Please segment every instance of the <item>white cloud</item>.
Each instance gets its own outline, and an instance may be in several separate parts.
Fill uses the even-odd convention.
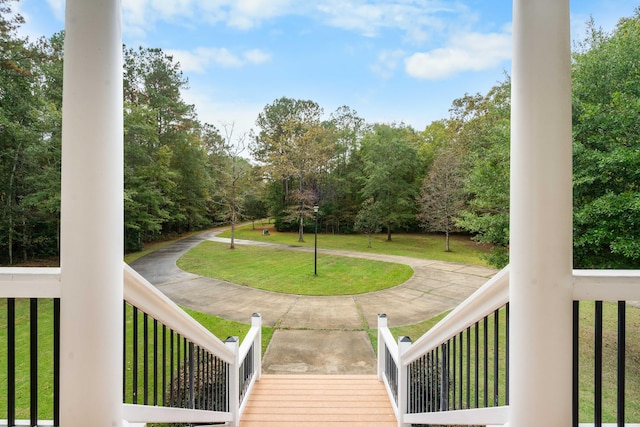
[[[47,4],[48,3],[56,18],[56,19],[60,20],[64,22],[65,8],[65,1],[63,0],[47,0]]]
[[[419,52],[412,55],[405,60],[405,70],[412,77],[431,80],[442,79],[464,71],[479,71],[492,68],[511,58],[511,36],[510,32],[481,34],[477,33],[467,33],[453,37],[448,46],[425,52]]]
[[[458,1],[420,0],[400,0],[381,2],[373,2],[366,0],[356,0],[348,2],[341,0],[322,0],[316,9],[322,14],[322,18],[328,25],[359,32],[368,37],[377,37],[382,29],[397,29],[404,32],[406,40],[413,43],[421,43],[430,38],[430,34],[440,32],[446,27],[445,20],[466,12],[466,8]]]
[[[229,2],[229,18],[228,25],[240,29],[249,29],[260,25],[262,21],[274,18],[279,16],[291,14],[295,12],[295,2],[291,0],[233,0]]]
[[[243,56],[246,61],[250,63],[257,64],[261,64],[267,62],[271,59],[271,55],[268,53],[260,49],[252,49],[244,52]]]
[[[404,51],[400,49],[394,50],[385,50],[381,51],[378,55],[377,62],[370,67],[370,68],[375,74],[384,79],[388,79],[392,77],[396,69],[398,64],[405,55],[406,55]]]
[[[178,50],[166,50],[167,54],[173,56],[176,61],[180,63],[182,72],[187,72],[204,73],[208,67],[212,64],[225,68],[237,68],[242,67],[248,64],[261,64],[270,60],[271,56],[267,53],[259,49],[254,49],[239,53],[235,53],[225,48],[216,48],[198,47],[192,51]]]
[[[378,36],[383,29],[395,29],[405,33],[405,39],[413,43],[421,43],[430,38],[432,34],[443,31],[447,26],[446,22],[452,17],[458,19],[469,12],[461,1],[429,0],[353,0],[349,1],[335,0],[298,1],[294,0],[173,0],[169,1],[153,0],[123,0],[123,19],[128,33],[132,33],[141,37],[160,20],[171,21],[187,26],[200,22],[206,22],[213,25],[223,23],[230,27],[242,30],[249,30],[260,26],[263,22],[284,16],[303,16],[330,26],[356,32],[368,37]],[[47,0],[51,2],[60,2],[64,0]]]

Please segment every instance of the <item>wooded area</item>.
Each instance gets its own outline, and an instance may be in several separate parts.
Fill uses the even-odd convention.
[[[508,262],[509,196],[510,85],[508,76],[485,94],[467,94],[453,101],[448,118],[431,123],[421,132],[401,123],[368,123],[347,105],[327,114],[316,102],[283,97],[266,106],[256,119],[256,130],[250,134],[235,135],[232,122],[214,125],[201,122],[182,96],[189,84],[178,63],[160,49],[124,47],[125,251],[139,250],[147,242],[238,220],[273,216],[279,230],[295,230],[303,240],[305,228],[314,225],[314,205],[319,205],[319,230],[332,233],[385,232],[389,241],[397,231],[461,232],[471,234],[475,240],[492,245],[491,262],[498,267]],[[575,267],[638,268],[640,259],[640,8],[633,17],[622,19],[610,35],[591,23],[585,40],[573,49],[574,181],[574,227]],[[3,184],[0,194],[0,263],[9,265],[58,255],[59,239],[63,33],[35,41],[18,38],[17,31],[23,19],[11,11],[11,0],[0,0],[0,173]]]

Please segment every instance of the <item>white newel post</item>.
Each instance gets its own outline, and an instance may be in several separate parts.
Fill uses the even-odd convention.
[[[260,313],[253,313],[251,320],[251,326],[257,328],[258,328],[258,333],[255,339],[254,348],[254,373],[256,381],[260,381],[261,377],[262,363],[262,334],[261,330],[262,326],[262,317]]]
[[[568,0],[514,0],[513,23],[512,119],[511,142],[510,309],[510,423],[512,427],[569,426],[571,422],[572,262],[572,194],[570,34]]]
[[[378,381],[383,381],[384,379],[386,358],[385,351],[386,345],[383,338],[382,333],[382,328],[387,328],[388,322],[387,315],[384,313],[378,313],[378,327],[377,358],[377,371]]]
[[[122,425],[123,219],[123,118],[121,12],[120,0],[66,0],[62,144],[61,247],[61,423],[64,427],[96,426],[112,427]]]
[[[404,353],[411,347],[412,341],[410,337],[406,336],[401,336],[398,338],[397,383],[397,405],[398,415],[397,419],[398,423],[398,427],[407,427],[411,424],[404,422],[404,415],[408,413],[409,383],[408,368],[404,366]]]
[[[240,414],[239,410],[240,408],[239,396],[240,392],[240,377],[239,370],[240,366],[239,353],[239,337],[233,336],[226,339],[225,344],[235,355],[234,363],[229,365],[229,372],[228,379],[229,383],[228,388],[228,397],[229,411],[232,416],[231,426],[237,427],[241,421],[239,420]]]

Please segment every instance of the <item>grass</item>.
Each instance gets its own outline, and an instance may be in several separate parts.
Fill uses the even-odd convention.
[[[178,266],[182,269],[203,276],[225,280],[236,284],[248,286],[269,291],[301,295],[325,296],[330,295],[349,295],[372,292],[398,285],[409,279],[414,272],[409,266],[401,264],[322,254],[318,256],[318,276],[313,276],[313,254],[304,252],[256,246],[238,245],[234,250],[228,249],[228,244],[204,241],[179,259]]]
[[[481,255],[490,252],[488,248],[473,241],[467,236],[455,235],[451,236],[450,241],[451,252],[445,252],[445,241],[443,235],[423,234],[393,233],[391,242],[386,241],[386,234],[375,234],[372,239],[372,248],[367,248],[367,236],[360,234],[330,234],[320,233],[318,237],[318,248],[335,249],[369,253],[405,256],[483,266],[487,266]],[[314,247],[314,233],[305,233],[305,242],[298,242],[298,233],[283,233],[275,231],[273,225],[266,222],[256,222],[255,231],[251,224],[238,227],[235,232],[235,238],[297,246]],[[218,236],[229,238],[231,234],[230,230],[226,230]],[[261,234],[264,229],[269,231],[268,235]]]
[[[37,302],[38,310],[38,354],[37,369],[39,418],[44,419],[53,419],[53,300],[44,299]],[[30,395],[30,317],[30,302],[26,299],[16,299],[15,304],[15,339],[16,349],[15,360],[16,380],[15,384],[16,414],[16,419],[29,419]],[[7,298],[0,299],[0,345],[3,350],[0,354],[0,419],[7,419],[8,380],[7,339]]]
[[[219,338],[224,341],[227,337],[234,336],[239,336],[241,340],[246,336],[250,329],[250,325],[244,323],[223,319],[219,317],[206,314],[184,307],[182,307],[188,314]],[[263,326],[261,331],[262,337],[262,354],[264,354],[273,334],[273,328],[265,326]]]

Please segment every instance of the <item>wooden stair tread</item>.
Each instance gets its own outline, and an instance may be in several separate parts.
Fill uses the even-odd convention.
[[[356,427],[364,426],[383,427],[397,426],[397,422],[386,391],[383,384],[373,375],[263,375],[260,381],[256,383],[249,397],[239,427],[304,426],[312,427],[319,426],[333,426]]]

